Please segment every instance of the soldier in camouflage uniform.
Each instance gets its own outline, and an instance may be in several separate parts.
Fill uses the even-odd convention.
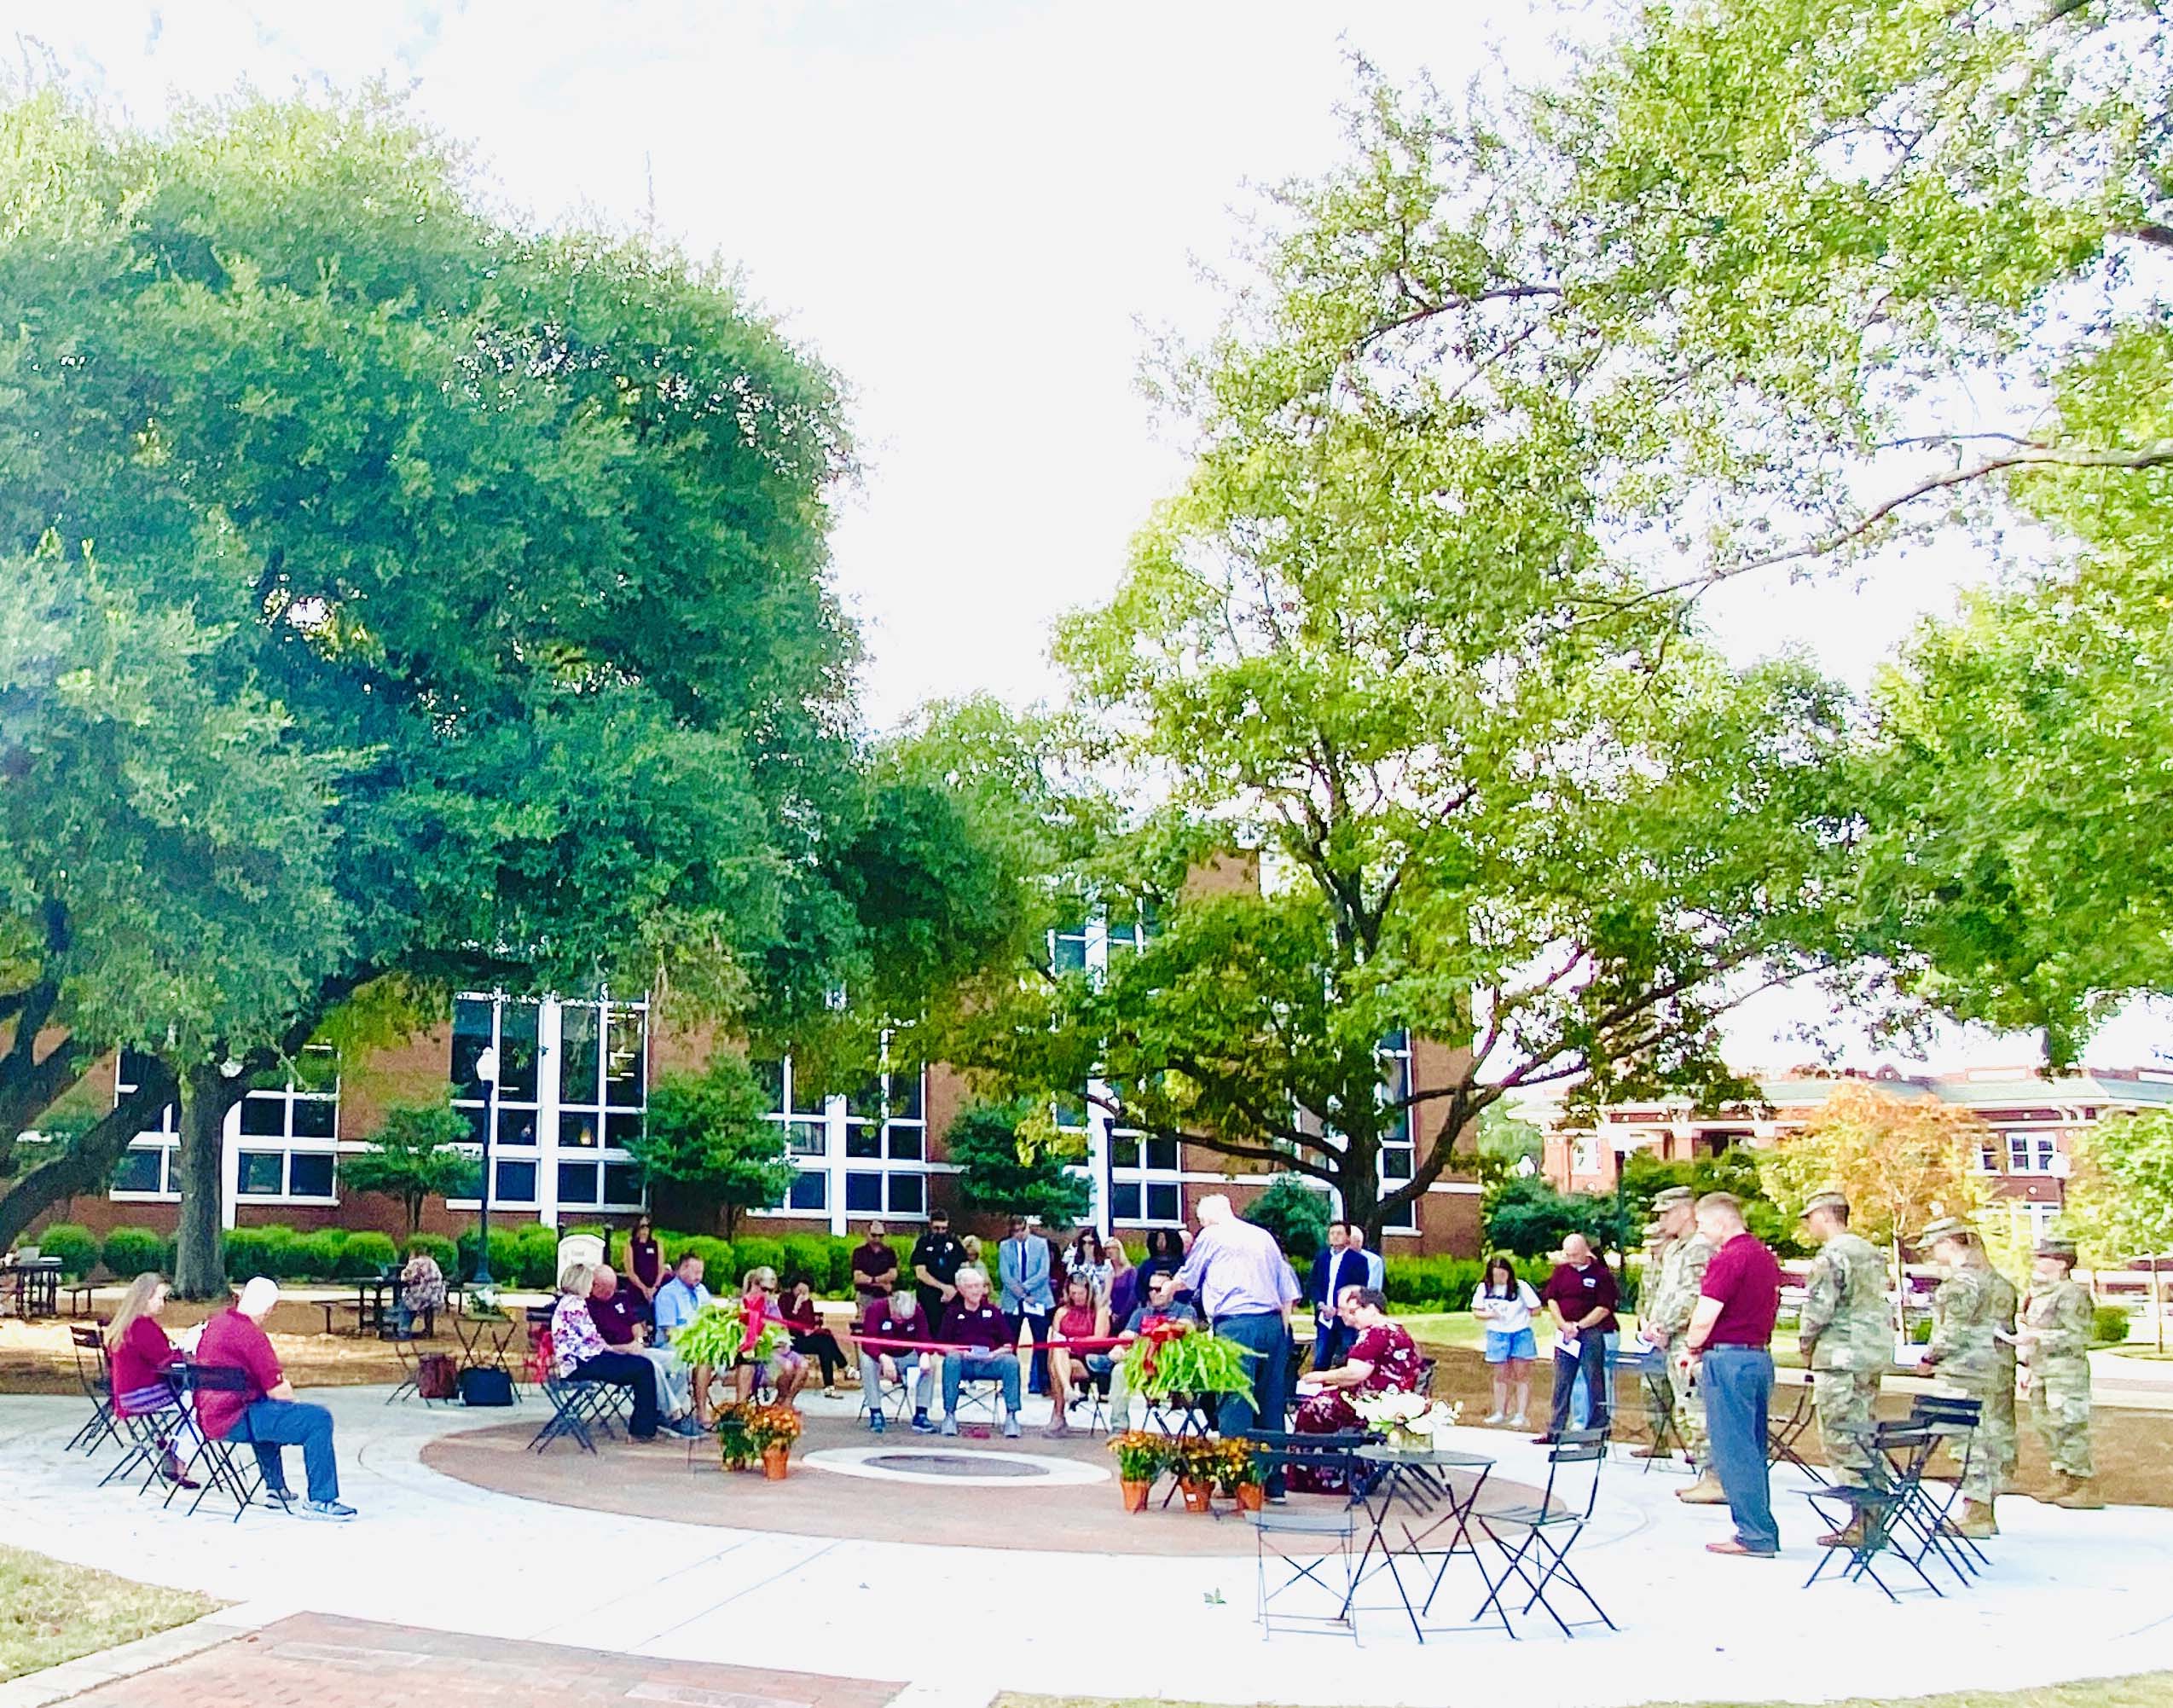
[[[2019,1370],[2015,1335],[2021,1297],[2011,1281],[1990,1261],[1988,1254],[1985,1260],[1990,1270],[1998,1372],[1992,1391],[1989,1410],[1997,1420],[1999,1492],[2019,1492],[2014,1482],[2019,1450],[2016,1396]]]
[[[1662,1354],[1660,1369],[1643,1375],[1652,1441],[1632,1451],[1631,1457],[1647,1459],[1669,1456],[1665,1445],[1676,1406],[1673,1381]],[[1641,1276],[1642,1285],[1656,1286],[1667,1250],[1673,1242],[1661,1220],[1650,1221],[1645,1229],[1644,1260]]]
[[[2029,1409],[2052,1463],[2054,1484],[2043,1498],[2058,1507],[2095,1510],[2105,1504],[2095,1488],[2090,1438],[2091,1392],[2087,1349],[2094,1329],[2091,1294],[2071,1277],[2077,1253],[2072,1242],[2047,1238],[2034,1248],[2032,1284],[2023,1308],[2017,1339]]]
[[[1967,1223],[1944,1218],[1927,1228],[1918,1242],[1947,1272],[1933,1298],[1934,1329],[1923,1367],[1961,1396],[1979,1402],[1982,1410],[1961,1485],[1962,1509],[1955,1528],[1964,1536],[1984,1538],[1997,1534],[1995,1502],[2011,1449],[2000,1438],[2000,1416],[1993,1402],[2004,1370],[1995,1336],[1999,1327],[1997,1277]]]
[[[1689,1372],[1686,1336],[1705,1271],[1715,1248],[1695,1225],[1695,1195],[1688,1187],[1672,1187],[1658,1194],[1652,1205],[1655,1218],[1670,1241],[1649,1299],[1640,1299],[1641,1334],[1649,1344],[1666,1350],[1674,1392],[1677,1429],[1701,1474],[1695,1484],[1678,1492],[1678,1498],[1694,1503],[1724,1504],[1725,1495],[1710,1463],[1701,1399]]]
[[[1799,1323],[1799,1345],[1809,1369],[1826,1462],[1839,1484],[1870,1487],[1875,1450],[1871,1444],[1881,1376],[1892,1357],[1892,1325],[1886,1294],[1886,1265],[1878,1250],[1849,1229],[1850,1207],[1842,1193],[1828,1191],[1813,1196],[1801,1214],[1809,1233],[1820,1248],[1808,1273]],[[1860,1540],[1861,1515],[1844,1529],[1820,1539],[1827,1546],[1850,1546]]]

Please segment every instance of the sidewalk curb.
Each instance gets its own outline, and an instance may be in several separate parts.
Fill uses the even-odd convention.
[[[219,1609],[188,1623],[101,1652],[79,1658],[0,1683],[0,1708],[43,1708],[75,1698],[107,1683],[139,1675],[206,1651],[254,1631],[284,1616],[287,1610],[268,1602],[252,1601]]]

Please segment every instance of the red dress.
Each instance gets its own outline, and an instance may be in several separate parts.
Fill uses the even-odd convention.
[[[1324,1389],[1302,1402],[1296,1410],[1293,1430],[1302,1434],[1331,1434],[1363,1429],[1366,1425],[1347,1396],[1353,1392],[1417,1392],[1423,1375],[1422,1360],[1408,1333],[1398,1324],[1388,1323],[1361,1332],[1347,1354],[1347,1362],[1370,1364],[1369,1376],[1353,1387]],[[1302,1492],[1336,1493],[1344,1491],[1344,1479],[1340,1472],[1319,1472],[1297,1466],[1289,1472],[1290,1486]]]

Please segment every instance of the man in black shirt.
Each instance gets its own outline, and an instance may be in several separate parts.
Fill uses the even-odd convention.
[[[941,1324],[947,1305],[956,1297],[955,1277],[967,1259],[963,1244],[950,1234],[947,1212],[939,1208],[930,1211],[929,1230],[915,1242],[910,1261],[924,1317],[932,1325]]]

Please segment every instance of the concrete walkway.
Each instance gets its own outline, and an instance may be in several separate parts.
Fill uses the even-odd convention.
[[[1654,1699],[1878,1696],[2042,1683],[2069,1676],[2173,1668],[2173,1611],[2164,1596],[2164,1560],[2173,1557],[2173,1511],[2147,1508],[2072,1514],[2009,1498],[1990,1576],[1968,1594],[1891,1606],[1869,1584],[1799,1587],[1817,1558],[1806,1503],[1776,1490],[1787,1551],[1778,1562],[1724,1560],[1700,1546],[1725,1533],[1724,1510],[1685,1508],[1671,1497],[1679,1478],[1613,1464],[1578,1566],[1622,1630],[1580,1634],[1573,1665],[1551,1625],[1525,1619],[1518,1643],[1495,1631],[1444,1635],[1419,1647],[1398,1609],[1361,1615],[1362,1649],[1341,1636],[1259,1636],[1250,1559],[1122,1557],[802,1537],[586,1511],[507,1496],[438,1475],[419,1456],[431,1439],[479,1426],[475,1414],[382,1404],[383,1390],[324,1391],[337,1419],[345,1494],[365,1516],[339,1527],[252,1511],[235,1524],[206,1512],[192,1520],[95,1481],[104,1465],[61,1452],[82,1403],[29,1397],[0,1398],[0,1519],[12,1539],[65,1559],[231,1599],[258,1624],[304,1612],[652,1659],[908,1682],[900,1708],[978,1707],[1000,1688],[1233,1702],[1360,1705],[1513,1699],[1533,1708],[1601,1708]],[[1467,1428],[1456,1445],[1494,1454],[1505,1477],[1544,1482],[1544,1453],[1516,1435]],[[553,1453],[569,1481],[611,1474],[611,1448],[600,1457]],[[1481,1598],[1469,1564],[1458,1561],[1443,1602],[1465,1612]],[[1059,1614],[1066,1584],[1079,1586],[1092,1637]],[[700,1499],[733,1499],[727,1479],[707,1479]],[[1392,1592],[1383,1579],[1366,1586],[1369,1602]]]

